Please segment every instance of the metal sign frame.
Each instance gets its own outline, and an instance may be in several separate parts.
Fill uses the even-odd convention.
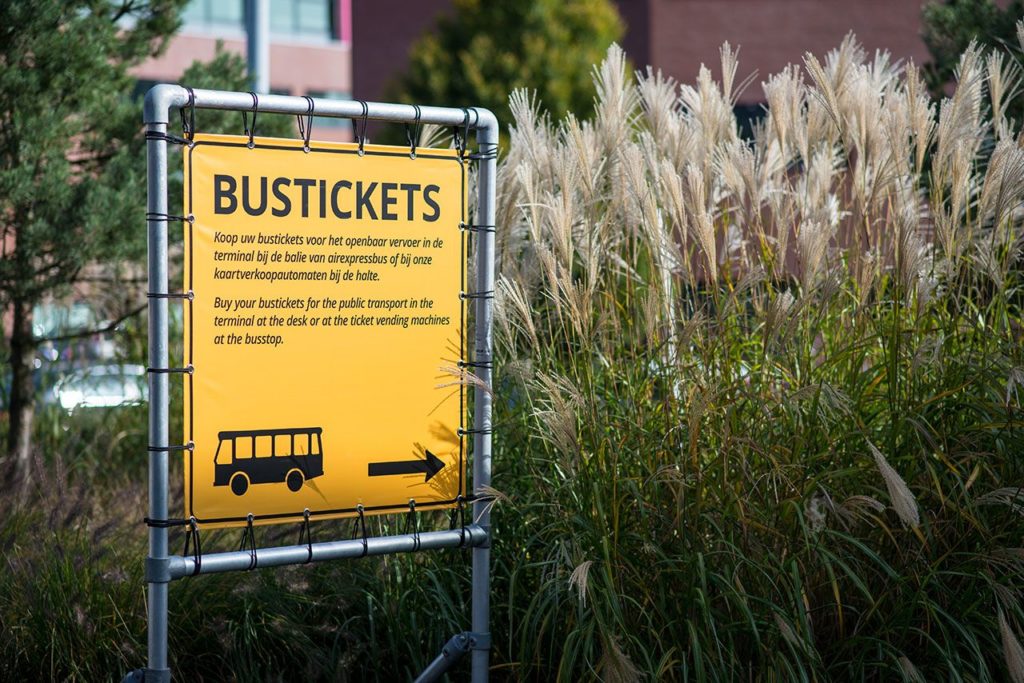
[[[148,652],[146,668],[130,673],[126,679],[165,683],[171,679],[168,657],[168,589],[171,581],[197,575],[422,550],[461,547],[472,547],[472,606],[471,631],[455,635],[417,680],[435,680],[464,653],[471,652],[472,682],[482,683],[489,678],[490,522],[488,490],[491,482],[491,395],[486,391],[474,391],[472,523],[462,528],[382,537],[314,543],[189,556],[168,554],[168,453],[187,449],[187,445],[172,445],[169,439],[169,345],[168,302],[174,295],[168,291],[168,170],[167,166],[168,122],[172,111],[188,108],[289,114],[375,120],[411,124],[434,124],[476,131],[477,153],[470,158],[479,162],[477,216],[474,226],[477,239],[476,292],[495,291],[494,241],[498,123],[492,112],[481,108],[454,108],[330,100],[274,95],[205,90],[163,84],[153,87],[145,96],[144,117],[147,145],[148,312],[149,416],[149,551],[144,565],[147,584]],[[492,298],[478,296],[475,301],[475,375],[488,386],[492,380],[493,337]]]

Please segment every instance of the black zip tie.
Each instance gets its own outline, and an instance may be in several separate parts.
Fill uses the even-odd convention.
[[[147,517],[144,517],[144,523],[151,528],[170,528],[180,526],[184,526],[188,524],[188,520],[180,518],[164,519],[155,519]]]
[[[255,148],[254,138],[258,109],[258,95],[254,92],[249,92],[253,100],[252,116],[252,128],[249,127],[247,112],[243,110],[242,112],[244,134],[248,136],[248,148],[251,149]]]
[[[491,434],[493,430],[489,428],[479,429],[464,429],[460,427],[457,430],[457,435],[459,436],[481,434]]]
[[[186,87],[188,94],[188,101],[187,105],[179,110],[182,125],[183,135],[190,147],[193,145],[195,130],[195,96],[192,87]],[[186,106],[189,110],[189,118],[186,122],[185,110]]]
[[[192,541],[193,549],[194,568],[191,575],[196,576],[200,574],[202,557],[201,540],[196,518],[192,515],[187,522],[189,529],[186,531],[184,549],[182,555],[185,556],[189,555],[190,540]]]
[[[460,127],[458,126],[452,126],[452,143],[453,147],[457,152],[460,159],[463,158],[465,146],[464,142],[461,136]]]
[[[161,140],[169,143],[189,146],[192,144],[189,140],[165,133],[157,131],[145,131],[145,140]]]
[[[457,497],[460,520],[460,547],[465,547],[466,523],[465,519],[466,507],[465,498],[460,493]]]
[[[186,292],[166,293],[148,292],[145,295],[150,299],[181,299],[190,301],[194,301],[194,292],[190,290]]]
[[[477,152],[469,155],[468,158],[472,160],[487,160],[496,159],[498,155],[498,143],[479,143]]]
[[[415,160],[420,130],[421,106],[413,104],[413,107],[415,112],[414,123],[405,125],[407,139],[410,145],[410,158]]]
[[[190,214],[186,216],[169,214],[156,212],[146,212],[146,221],[152,221],[193,223],[195,219],[194,215]]]
[[[465,533],[466,529],[465,520],[465,499],[461,494],[456,497],[456,507],[451,511],[449,521],[449,530],[455,530],[455,525],[456,517],[458,517],[460,524],[460,543],[459,547],[464,547],[465,543]]]
[[[468,159],[476,161],[497,159],[498,155],[498,143],[479,143],[477,152],[468,155]]]
[[[181,445],[159,446],[147,446],[147,452],[169,452],[190,451],[194,451],[194,442],[190,441],[188,443]]]
[[[359,558],[367,557],[368,551],[368,541],[365,520],[364,508],[362,504],[357,504],[356,509],[358,516],[354,521],[353,534],[355,537],[356,533],[361,533],[363,551]]]
[[[157,368],[147,367],[145,372],[152,374],[187,374],[192,375],[194,372],[194,366],[190,364],[184,367],[174,368]]]
[[[494,290],[485,290],[485,291],[469,293],[465,292],[460,292],[458,297],[462,300],[473,299],[494,299]]]
[[[300,529],[298,543],[300,546],[303,542],[305,536],[307,548],[307,557],[305,564],[312,562],[313,553],[310,524],[310,510],[305,507],[303,514],[303,521]]]
[[[460,154],[460,158],[464,159],[467,150],[468,144],[470,126],[469,117],[469,108],[463,108],[464,116],[463,144],[461,153]]]
[[[457,361],[457,367],[462,368],[475,368],[493,370],[493,361],[461,361]]]
[[[496,233],[496,226],[488,224],[469,224],[460,222],[459,229],[477,233]]]
[[[304,122],[302,114],[296,116],[299,132],[303,138],[304,144],[303,149],[307,154],[310,150],[310,140],[315,106],[313,98],[309,96],[302,96],[307,102],[307,114]]]
[[[415,499],[409,498],[409,510],[406,519],[406,533],[409,534],[412,528],[413,544],[412,552],[417,552],[420,548],[419,525],[418,515],[416,513]]]
[[[469,110],[466,108],[461,108],[464,114],[463,129],[461,132],[459,126],[453,126],[453,144],[458,153],[460,159],[464,159],[468,142],[469,130]]]
[[[362,108],[361,120],[362,126],[361,134],[354,118],[353,123],[355,138],[358,143],[358,154],[360,157],[364,155],[364,147],[366,140],[366,134],[368,119],[368,104],[364,101],[359,101]]]
[[[250,557],[250,563],[248,570],[256,569],[258,565],[253,525],[254,515],[250,512],[247,516],[247,525],[243,532],[242,538],[239,547],[238,551],[248,550]]]
[[[476,161],[497,159],[499,147],[497,143],[479,143],[477,152],[468,155],[468,159]]]

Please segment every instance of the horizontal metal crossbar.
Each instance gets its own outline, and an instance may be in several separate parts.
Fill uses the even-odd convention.
[[[466,126],[474,130],[483,129],[488,131],[485,142],[497,142],[497,121],[490,111],[477,107],[461,108],[405,105],[400,104],[312,98],[314,115],[338,118],[381,120],[414,124],[432,124],[448,126]],[[193,106],[197,109],[209,109],[239,111],[254,111],[254,101],[251,93],[193,89],[194,99],[189,102],[189,92],[181,86],[162,84],[153,87],[147,94],[144,106],[144,123],[167,123],[170,109]],[[256,107],[258,112],[304,115],[310,113],[310,99],[303,97],[266,94],[257,96]]]
[[[257,548],[255,552],[255,566],[259,568],[302,564],[348,558],[457,547],[472,547],[485,546],[488,542],[488,531],[476,524],[450,530],[367,538],[358,538],[350,540],[266,548]],[[253,566],[253,553],[249,550],[202,554],[198,574],[206,574],[248,570]],[[171,580],[194,575],[196,567],[195,556],[171,556],[168,561]],[[308,551],[312,547],[312,558]]]

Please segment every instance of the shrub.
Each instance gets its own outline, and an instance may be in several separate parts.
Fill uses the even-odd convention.
[[[523,559],[508,568],[508,627],[502,647],[519,678],[634,680],[1000,680],[1020,675],[1021,590],[1024,586],[1021,385],[1024,373],[1021,258],[1024,151],[1011,123],[992,116],[1017,80],[998,53],[984,61],[973,44],[961,57],[955,94],[938,104],[931,102],[913,63],[902,69],[882,53],[869,58],[851,36],[822,62],[807,54],[807,74],[792,66],[763,83],[768,113],[749,144],[739,137],[732,107],[736,94],[737,54],[723,46],[721,83],[702,67],[696,86],[681,85],[651,70],[630,80],[621,51],[614,46],[594,75],[598,94],[594,119],[552,122],[525,91],[513,94],[511,146],[500,172],[499,420],[495,484],[515,502],[496,522],[502,555]]]
[[[493,110],[504,127],[509,121],[508,94],[514,88],[527,86],[539,89],[547,106],[558,114],[590,112],[592,96],[589,74],[593,64],[600,59],[607,45],[622,36],[622,23],[613,4],[607,0],[526,0],[519,2],[489,2],[485,0],[456,0],[449,16],[441,16],[435,30],[427,33],[411,48],[409,70],[391,87],[399,101],[482,106]]]

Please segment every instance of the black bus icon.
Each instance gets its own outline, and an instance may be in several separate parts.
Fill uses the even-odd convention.
[[[228,486],[235,495],[242,496],[251,484],[285,483],[290,491],[298,492],[305,481],[323,475],[322,427],[270,429],[224,431],[218,432],[219,442],[215,457],[215,469],[214,486]]]

